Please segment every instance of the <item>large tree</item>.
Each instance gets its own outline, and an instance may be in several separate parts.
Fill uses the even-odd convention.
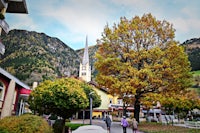
[[[65,120],[81,109],[84,109],[89,107],[89,93],[93,91],[92,86],[88,85],[84,82],[74,78],[60,78],[62,79],[57,79],[54,81],[47,80],[42,83],[31,92],[29,99],[30,108],[36,111],[41,114],[45,113],[49,114],[50,113],[54,114],[63,118],[63,125],[64,127]],[[93,104],[95,107],[100,105],[101,101],[100,100],[100,96],[98,96],[96,92],[94,92],[93,97],[94,101]]]
[[[115,94],[121,95],[122,98],[124,95],[130,95],[130,94],[135,96],[134,105],[134,116],[138,122],[139,121],[140,101],[143,96],[148,93],[155,93],[173,91],[180,90],[184,89],[188,87],[190,82],[190,65],[187,56],[184,52],[183,48],[179,46],[177,41],[174,40],[175,33],[174,35],[175,30],[172,25],[168,22],[164,20],[162,21],[158,20],[150,14],[144,14],[142,17],[136,16],[130,20],[124,17],[121,18],[119,24],[114,24],[111,28],[107,25],[106,25],[102,34],[102,38],[97,41],[100,45],[98,50],[96,54],[97,61],[95,64],[96,69],[98,70],[98,74],[96,80],[99,84],[109,89],[110,93]]]

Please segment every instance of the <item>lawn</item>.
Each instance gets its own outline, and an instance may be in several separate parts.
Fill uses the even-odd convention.
[[[68,128],[69,126],[71,130],[75,130],[79,127],[82,126],[87,125],[89,124],[84,124],[74,123],[66,122],[65,126],[66,125]]]
[[[144,132],[147,133],[200,133],[200,129],[193,129],[181,127],[169,125],[163,125],[159,123],[140,123],[138,127],[139,130]]]
[[[200,70],[196,71],[192,71],[193,76],[198,76],[199,75],[200,77]]]

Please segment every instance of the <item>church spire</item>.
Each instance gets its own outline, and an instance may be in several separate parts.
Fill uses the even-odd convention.
[[[84,65],[86,65],[88,63],[89,65],[89,60],[88,47],[88,40],[86,35],[86,42],[84,52],[82,63]]]
[[[80,63],[79,73],[79,77],[83,79],[84,81],[89,82],[91,81],[91,68],[89,62],[88,46],[88,44],[87,35],[86,37],[86,42],[84,52],[84,54],[82,59],[82,63]]]

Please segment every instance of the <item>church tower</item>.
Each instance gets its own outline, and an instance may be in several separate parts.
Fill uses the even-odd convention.
[[[89,63],[89,59],[88,48],[88,44],[87,35],[86,38],[86,42],[84,52],[83,59],[82,57],[82,62],[80,64],[79,73],[79,77],[83,79],[84,81],[89,82],[91,81],[91,67]]]

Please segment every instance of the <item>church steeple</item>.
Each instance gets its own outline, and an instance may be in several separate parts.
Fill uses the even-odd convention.
[[[86,81],[87,82],[91,81],[91,68],[89,62],[88,46],[88,38],[86,35],[86,42],[83,56],[82,61],[82,63],[80,63],[79,73],[79,77]]]
[[[82,63],[84,65],[86,65],[88,63],[89,65],[89,61],[88,48],[88,39],[86,35],[86,42],[84,52]]]

